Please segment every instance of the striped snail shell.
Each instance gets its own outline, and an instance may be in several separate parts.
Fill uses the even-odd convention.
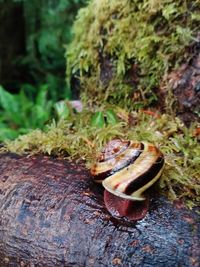
[[[150,143],[144,142],[139,142],[116,139],[109,142],[102,151],[98,159],[96,164],[91,168],[91,174],[93,175],[96,182],[102,182],[103,187],[108,191],[113,194],[124,199],[140,201],[145,200],[143,193],[145,191],[155,183],[159,178],[161,174],[164,167],[164,157],[160,150],[154,145]]]

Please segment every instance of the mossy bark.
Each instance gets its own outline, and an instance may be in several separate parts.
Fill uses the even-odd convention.
[[[174,102],[172,106],[177,116],[179,116],[184,123],[188,126],[190,126],[192,122],[200,122],[200,34],[198,42],[193,43],[190,47],[189,58],[188,62],[183,63],[177,70],[172,71],[162,83],[161,83],[159,92],[162,105],[165,106],[168,104],[167,101],[168,90],[170,89],[174,97]]]
[[[192,81],[182,85],[182,89],[172,88],[171,83],[165,83],[166,92],[164,101],[159,99],[161,92],[160,88],[168,75],[173,72],[179,72],[180,65],[185,64],[190,68],[190,64],[193,58],[199,56],[199,40],[198,33],[200,2],[195,0],[189,1],[182,1],[178,0],[174,1],[138,1],[111,1],[103,0],[100,5],[98,0],[91,0],[86,8],[80,10],[79,15],[74,25],[74,39],[67,54],[68,72],[68,78],[76,76],[80,79],[81,89],[86,95],[96,103],[100,104],[104,100],[109,103],[126,106],[132,109],[138,109],[155,105],[166,112],[169,105],[167,95],[172,90],[175,99],[178,103],[177,114],[187,113],[180,117],[188,124],[188,112],[191,116],[190,121],[199,119],[199,93],[195,91],[197,80],[193,86],[188,85],[194,82],[193,76],[195,76],[198,70],[192,71],[188,79]],[[195,101],[189,100],[190,104],[185,105],[183,100],[178,91],[183,90],[185,95],[194,95]],[[179,76],[180,83],[184,80],[184,75],[183,71]],[[196,47],[196,53],[187,47]]]

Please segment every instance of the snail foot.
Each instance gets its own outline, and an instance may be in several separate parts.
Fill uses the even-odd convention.
[[[124,217],[132,221],[135,221],[143,219],[146,215],[148,211],[149,207],[149,196],[144,196],[147,198],[143,201],[135,201],[124,199],[113,194],[106,190],[104,190],[104,202],[106,207],[110,214],[114,217]]]

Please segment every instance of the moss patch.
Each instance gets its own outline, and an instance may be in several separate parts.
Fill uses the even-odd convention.
[[[160,183],[161,191],[171,199],[185,199],[189,207],[191,207],[200,201],[200,182],[199,178],[200,148],[197,137],[194,136],[194,127],[188,129],[181,123],[179,119],[171,117],[165,114],[156,118],[142,112],[135,112],[129,113],[125,110],[115,107],[115,111],[119,119],[118,123],[111,125],[105,125],[101,128],[91,126],[91,112],[87,111],[75,115],[68,120],[58,122],[58,123],[53,122],[44,132],[40,130],[36,130],[27,135],[20,137],[12,142],[7,142],[4,149],[14,152],[21,153],[46,153],[50,155],[60,155],[79,160],[85,160],[88,168],[94,161],[99,152],[106,142],[114,138],[119,138],[135,140],[145,140],[158,145],[165,156],[166,164]]]
[[[100,102],[105,99],[111,103],[118,101],[124,105],[129,106],[139,107],[150,104],[156,100],[155,89],[166,74],[172,69],[177,67],[179,63],[188,59],[188,55],[186,49],[190,42],[196,38],[198,29],[199,22],[200,2],[197,0],[166,0],[126,1],[116,0],[112,1],[108,0],[92,0],[87,7],[80,10],[78,17],[74,25],[74,37],[73,41],[68,49],[67,57],[67,75],[70,80],[71,75],[78,75],[81,82],[82,90],[95,102]],[[109,76],[109,80],[104,84],[102,77],[102,71],[109,72],[113,72]],[[134,75],[138,76],[139,80],[131,82],[126,78]],[[109,68],[104,70],[105,66],[105,61],[109,61]],[[139,68],[139,73],[135,73],[135,67]],[[126,101],[131,98],[132,101]]]

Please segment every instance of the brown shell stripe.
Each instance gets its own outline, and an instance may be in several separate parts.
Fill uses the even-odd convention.
[[[163,166],[164,164],[164,158],[160,156],[157,159],[147,171],[146,171],[134,180],[127,186],[124,193],[128,195],[130,195],[134,192],[141,188],[148,183],[155,177],[156,177]]]
[[[124,150],[113,159],[113,164],[111,161],[111,168],[108,163],[106,166],[109,169],[105,169],[105,171],[98,173],[95,175],[95,180],[97,181],[101,181],[119,171],[125,168],[134,163],[137,158],[139,157],[142,152],[144,148],[144,144],[142,143],[134,143],[130,145],[130,149],[132,149],[132,151],[128,151],[132,153],[128,156],[128,154],[126,159],[126,156],[127,152],[125,151]],[[97,168],[100,163],[98,163],[95,167]],[[127,149],[129,149],[128,147]]]

